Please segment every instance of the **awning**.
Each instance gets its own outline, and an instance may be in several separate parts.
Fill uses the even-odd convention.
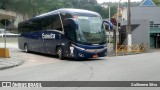
[[[10,11],[0,10],[0,19],[12,19],[16,18],[16,13]]]
[[[2,47],[1,52],[4,52],[0,54],[4,54],[2,55],[4,58],[8,58],[9,57],[9,51],[8,52],[6,47],[6,19],[13,19],[16,18],[16,13],[10,11],[0,10],[0,19],[5,19],[5,32],[4,35],[5,35],[5,38],[4,38],[4,49]],[[4,51],[3,51],[4,50]]]

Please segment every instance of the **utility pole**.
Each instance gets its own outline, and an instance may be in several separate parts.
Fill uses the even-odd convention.
[[[116,46],[115,44],[116,47],[115,48],[116,50],[115,51],[117,57],[117,48],[118,50],[117,45],[117,33],[119,29],[118,22],[119,24],[119,12],[120,14],[119,9],[120,11],[119,7],[121,7],[119,5],[121,1],[122,0],[119,0],[118,4],[117,13],[117,21],[116,19],[117,23],[117,27],[115,33],[116,44],[115,42]]]
[[[110,33],[111,27],[109,25],[109,27],[108,30],[109,28],[107,35],[109,35],[109,37],[107,37],[107,41],[108,45],[107,48],[108,46],[108,51],[110,54]],[[106,7],[109,11],[109,16],[108,14],[109,18],[108,21],[111,22],[111,17],[110,12],[111,14],[110,7],[111,6],[104,4],[102,4],[102,7],[106,9]]]
[[[110,33],[111,27],[109,27],[109,32],[108,30],[109,33],[109,35],[108,46],[109,44],[108,48],[110,49]],[[109,10],[109,22],[111,22],[111,17],[110,12],[111,14],[110,10],[110,6],[108,6]],[[110,54],[110,50],[108,51]]]
[[[4,56],[6,59],[6,31],[7,27],[6,20],[5,18],[5,29],[4,33],[5,37],[4,38],[4,48],[5,46],[4,51]]]
[[[127,40],[128,52],[131,52],[132,41],[131,28],[131,15],[130,4],[130,0],[128,0],[128,7],[127,20],[128,20],[127,25],[127,32],[128,36],[127,34]]]

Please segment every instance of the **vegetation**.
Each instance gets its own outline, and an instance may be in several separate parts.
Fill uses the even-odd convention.
[[[105,8],[101,6],[103,5],[99,5],[96,0],[0,0],[0,9],[10,10],[15,12],[23,14],[25,16],[33,17],[34,16],[50,11],[61,8],[75,8],[91,10],[97,12],[101,14],[103,18],[108,18],[109,11],[108,8]],[[111,17],[114,13],[115,14],[117,6],[118,3],[114,2],[116,3],[109,2],[107,3],[103,3],[103,4],[112,6],[111,7]],[[132,3],[133,6],[138,5],[140,4],[138,3],[134,2],[136,3]],[[122,3],[121,6],[125,6],[127,5],[126,3]]]
[[[158,6],[160,6],[160,0],[153,0],[154,3]]]

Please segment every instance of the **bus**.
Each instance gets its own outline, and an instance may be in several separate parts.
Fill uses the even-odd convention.
[[[29,51],[47,54],[56,55],[60,58],[58,59],[62,59],[65,57],[73,58],[78,59],[83,59],[94,58],[103,57],[107,55],[107,54],[106,31],[105,31],[102,17],[98,13],[91,11],[79,9],[65,8],[64,9],[60,9],[53,11],[37,16],[25,21],[19,23],[18,26],[18,30],[19,34],[18,39],[18,43],[19,49],[26,51],[24,52],[29,52]]]

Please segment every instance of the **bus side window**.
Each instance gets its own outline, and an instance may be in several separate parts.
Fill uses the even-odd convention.
[[[65,21],[68,20],[66,19],[73,18],[71,14],[63,13],[59,14],[61,15],[62,21],[62,22],[65,30],[65,27],[69,26],[67,25],[69,24]]]
[[[44,19],[43,20],[42,24],[43,28],[42,29],[48,30],[52,30],[53,28],[53,23],[55,20],[54,19],[54,15],[53,17],[49,16]]]
[[[41,26],[44,27],[41,29],[50,30],[55,30],[62,31],[62,27],[60,19],[59,14],[55,14],[44,18],[41,22]]]
[[[61,21],[59,15],[60,14],[56,14],[56,17],[55,15],[54,20],[52,24],[52,27],[54,30],[63,31]]]

